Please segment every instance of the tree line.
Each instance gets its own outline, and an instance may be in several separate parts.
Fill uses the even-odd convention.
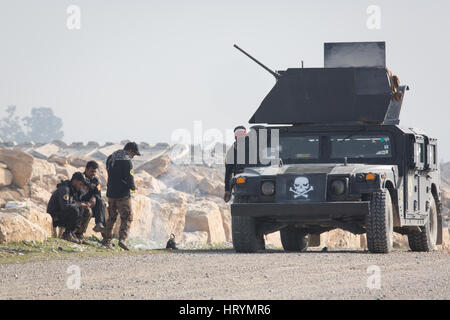
[[[20,143],[32,141],[42,143],[49,142],[57,139],[61,139],[64,137],[64,133],[62,129],[63,125],[62,119],[56,116],[51,108],[44,107],[32,108],[30,116],[20,117],[16,114],[17,106],[8,106],[5,110],[6,115],[2,118],[0,118],[0,139],[5,142],[15,142]]]

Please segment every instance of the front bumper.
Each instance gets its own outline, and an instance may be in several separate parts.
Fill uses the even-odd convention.
[[[319,202],[297,203],[236,203],[231,205],[231,216],[245,216],[259,218],[259,217],[286,218],[290,218],[302,220],[322,220],[335,219],[349,217],[363,217],[369,214],[369,202]]]

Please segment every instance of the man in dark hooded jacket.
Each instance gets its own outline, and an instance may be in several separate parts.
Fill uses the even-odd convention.
[[[103,245],[108,248],[111,248],[112,230],[119,214],[121,218],[121,224],[119,234],[119,246],[125,250],[129,250],[125,243],[133,218],[131,206],[131,193],[135,191],[136,187],[134,182],[133,171],[132,158],[137,155],[141,155],[135,142],[130,142],[125,145],[124,150],[118,150],[108,157],[106,164],[108,175],[107,189],[108,205],[108,211],[109,215],[104,234]]]
[[[248,164],[249,158],[249,151],[248,140],[246,137],[247,132],[245,126],[239,126],[234,129],[234,133],[235,141],[226,154],[225,163],[225,177],[224,186],[225,184],[224,201],[228,202],[231,200],[233,184],[232,186],[232,178],[243,171],[247,162]],[[242,143],[244,147],[244,151],[238,148],[238,142]]]
[[[70,180],[64,181],[57,185],[57,190],[53,192],[48,204],[47,211],[52,217],[54,227],[61,227],[65,228],[62,238],[68,241],[79,243],[78,239],[73,233],[80,227],[83,211],[90,206],[86,203],[81,201],[81,198],[84,191],[87,191],[88,182],[81,172],[75,172]]]

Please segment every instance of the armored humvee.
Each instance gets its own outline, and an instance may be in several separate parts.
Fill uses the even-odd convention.
[[[418,130],[400,126],[399,117],[405,94],[410,88],[400,85],[399,79],[385,67],[385,42],[368,43],[325,43],[325,68],[294,68],[283,71],[272,71],[240,48],[236,47],[276,77],[276,83],[249,122],[256,125],[250,131],[259,139],[267,139],[267,148],[261,149],[258,142],[257,163],[246,165],[242,172],[233,177],[233,190],[234,200],[231,206],[233,246],[237,252],[252,253],[264,248],[264,235],[280,230],[282,245],[286,251],[301,252],[310,247],[320,247],[320,234],[338,228],[357,234],[367,234],[367,246],[371,253],[389,253],[393,247],[393,232],[407,235],[411,251],[429,251],[442,242],[442,226],[440,186],[437,140]],[[267,150],[271,152],[271,162],[262,164],[262,158],[266,156]]]

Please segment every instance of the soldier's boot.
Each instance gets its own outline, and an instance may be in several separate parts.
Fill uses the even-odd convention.
[[[83,235],[84,234],[76,233],[73,235],[78,239],[80,244],[88,245],[89,243]]]
[[[78,238],[70,231],[66,230],[63,234],[61,238],[64,240],[75,243],[79,244],[80,242]]]
[[[104,246],[107,249],[113,249],[111,242],[111,240],[107,239],[104,238],[101,243],[103,247]]]
[[[92,214],[91,209],[84,209],[82,215],[80,226],[76,229],[75,234],[75,236],[79,239],[80,243],[86,244],[87,243],[85,239],[84,240],[84,235],[87,230]]]
[[[130,250],[128,246],[125,244],[125,240],[119,240],[119,244],[118,242],[119,247],[120,247],[124,250],[128,251]]]
[[[96,224],[93,229],[94,232],[103,233],[105,230],[105,226],[100,222],[101,223]]]

